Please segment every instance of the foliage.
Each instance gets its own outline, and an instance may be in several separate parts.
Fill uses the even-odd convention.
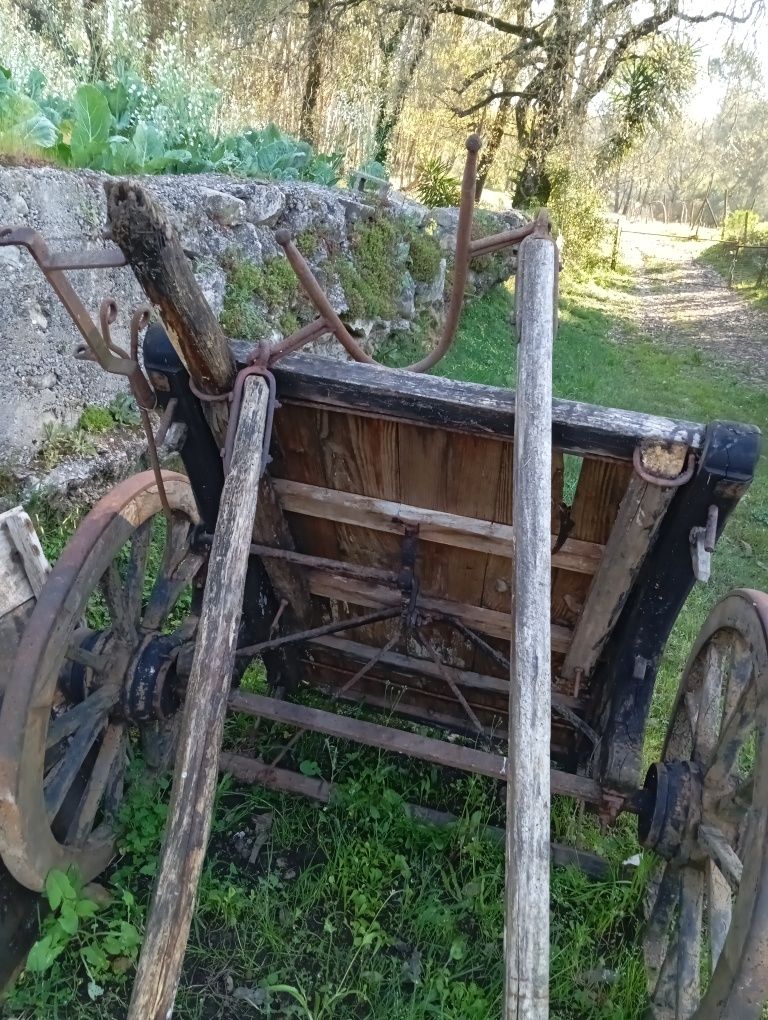
[[[430,156],[419,165],[416,186],[417,193],[421,202],[428,207],[435,207],[458,206],[460,202],[460,182],[452,173],[452,161]]]
[[[189,121],[160,102],[161,97],[131,69],[119,68],[114,82],[81,83],[70,102],[46,92],[45,80],[39,73],[20,87],[6,68],[0,68],[0,150],[34,152],[64,166],[86,167],[114,174],[219,172],[281,180],[302,179],[328,185],[336,184],[341,174],[341,156],[316,154],[308,143],[290,137],[273,124],[231,135],[216,135],[204,124],[190,126]]]
[[[88,999],[95,1002],[104,995],[106,985],[111,982],[123,983],[123,976],[135,963],[142,937],[135,923],[136,915],[134,895],[126,889],[119,890],[119,898],[113,905],[113,897],[104,887],[96,884],[84,885],[74,868],[66,872],[52,870],[46,878],[45,897],[51,910],[43,919],[40,936],[30,949],[23,977],[14,988],[12,998],[17,1009],[29,1006],[39,1009],[64,1005],[73,998],[78,998],[78,983],[83,980]]]
[[[135,399],[130,393],[123,392],[115,395],[108,407],[109,412],[116,425],[121,426],[133,426],[138,424],[140,420],[139,413]]]
[[[612,114],[616,125],[602,147],[601,159],[608,165],[621,161],[650,129],[658,130],[665,119],[678,115],[682,101],[694,86],[696,79],[696,62],[695,53],[690,43],[665,38],[655,41],[644,53],[634,55],[623,61],[615,80],[611,98]]]
[[[37,457],[40,464],[44,469],[49,470],[56,466],[62,459],[69,456],[84,457],[93,455],[96,451],[96,446],[88,433],[83,428],[77,427],[71,428],[55,422],[44,423],[43,434]]]
[[[550,160],[548,168],[551,185],[549,208],[555,223],[562,233],[564,241],[564,257],[572,268],[590,268],[596,266],[600,258],[601,242],[606,230],[606,223],[602,215],[603,201],[593,172],[579,159],[559,153]]]
[[[768,222],[760,222],[760,215],[753,210],[741,209],[731,210],[725,221],[724,230],[724,239],[738,241],[742,243],[768,243]]]

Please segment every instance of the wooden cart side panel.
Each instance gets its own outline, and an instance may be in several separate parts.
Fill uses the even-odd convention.
[[[570,535],[574,538],[604,545],[610,534],[633,471],[631,466],[617,462],[585,458],[582,465],[572,506],[570,512],[573,525]],[[556,568],[553,575],[552,594],[552,611],[554,620],[573,625],[580,616],[591,582],[591,577]]]

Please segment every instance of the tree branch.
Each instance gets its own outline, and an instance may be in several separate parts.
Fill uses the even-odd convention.
[[[518,25],[478,10],[466,7],[460,4],[448,2],[441,2],[438,8],[438,13],[448,13],[485,24],[499,31],[516,36],[520,38],[534,40],[538,45],[543,45],[543,37],[537,28]]]
[[[689,15],[681,13],[676,16],[681,20],[693,24],[698,24],[710,21],[719,18],[724,19],[735,24],[743,24],[749,21],[757,9],[761,6],[762,0],[753,0],[752,4],[748,13],[742,17],[738,15],[724,11],[717,11],[702,15]]]
[[[535,99],[538,94],[528,91],[500,90],[502,91],[488,92],[485,97],[476,103],[464,110],[454,107],[449,107],[454,114],[460,117],[467,117],[488,105],[495,100],[509,98]]]

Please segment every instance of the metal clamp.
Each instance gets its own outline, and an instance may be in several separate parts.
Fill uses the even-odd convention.
[[[257,376],[263,377],[269,387],[269,394],[262,449],[260,476],[262,478],[271,459],[269,452],[275,408],[281,406],[276,398],[276,383],[273,374],[267,369],[258,365],[249,365],[240,371],[236,377],[232,392],[230,396],[231,402],[228,425],[222,454],[225,476],[229,472],[242,402],[245,382],[248,377]]]
[[[711,560],[717,538],[718,510],[717,505],[711,505],[708,509],[706,526],[697,526],[691,529],[689,537],[694,577],[698,580],[705,583],[709,581],[711,573]]]
[[[635,471],[643,481],[660,487],[677,488],[687,484],[691,479],[695,471],[696,461],[694,453],[689,452],[685,468],[677,477],[669,478],[648,472],[642,465],[642,449],[639,444],[633,451],[633,466]]]

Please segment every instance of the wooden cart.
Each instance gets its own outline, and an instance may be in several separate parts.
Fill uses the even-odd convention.
[[[187,475],[159,470],[148,431],[154,469],[117,484],[85,518],[41,589],[5,688],[0,723],[0,853],[10,873],[25,889],[40,890],[50,869],[76,865],[86,879],[105,869],[113,853],[115,816],[123,794],[127,742],[139,742],[149,765],[175,754],[175,776],[166,838],[130,1011],[132,1019],[170,1016],[209,830],[217,772],[326,800],[334,793],[328,782],[219,750],[227,709],[495,778],[507,785],[507,892],[505,1017],[538,1020],[548,1015],[549,795],[576,797],[610,821],[626,811],[637,814],[639,842],[664,863],[646,933],[652,1014],[660,1020],[758,1017],[768,990],[768,595],[738,589],[715,607],[696,641],[680,683],[662,759],[641,775],[643,740],[656,673],[668,635],[695,580],[706,578],[714,543],[752,478],[759,451],[758,430],[729,422],[698,424],[550,398],[558,254],[543,219],[518,234],[470,242],[476,143],[469,144],[448,334],[455,327],[470,257],[512,243],[519,247],[517,291],[518,392],[381,367],[361,352],[285,234],[280,239],[320,317],[278,348],[241,354],[229,346],[198,290],[175,235],[154,201],[139,186],[116,182],[109,191],[110,227],[122,253],[91,258],[90,265],[128,260],[163,322],[147,331],[139,369],[137,314],[131,352],[121,352],[109,339],[110,308],[97,329],[74,316],[97,361],[129,377],[141,408],[158,405],[185,432],[180,452]],[[70,307],[63,270],[74,264],[18,230],[0,240],[27,246]],[[283,357],[322,333],[333,333],[362,364],[302,354]],[[239,676],[259,656],[266,666],[270,696],[239,690]],[[150,540],[164,518],[165,550],[150,587],[146,580]],[[428,723],[432,737],[397,726],[398,718]],[[351,701],[366,707],[365,719],[334,709]],[[325,696],[323,708],[304,704],[307,689]]]

